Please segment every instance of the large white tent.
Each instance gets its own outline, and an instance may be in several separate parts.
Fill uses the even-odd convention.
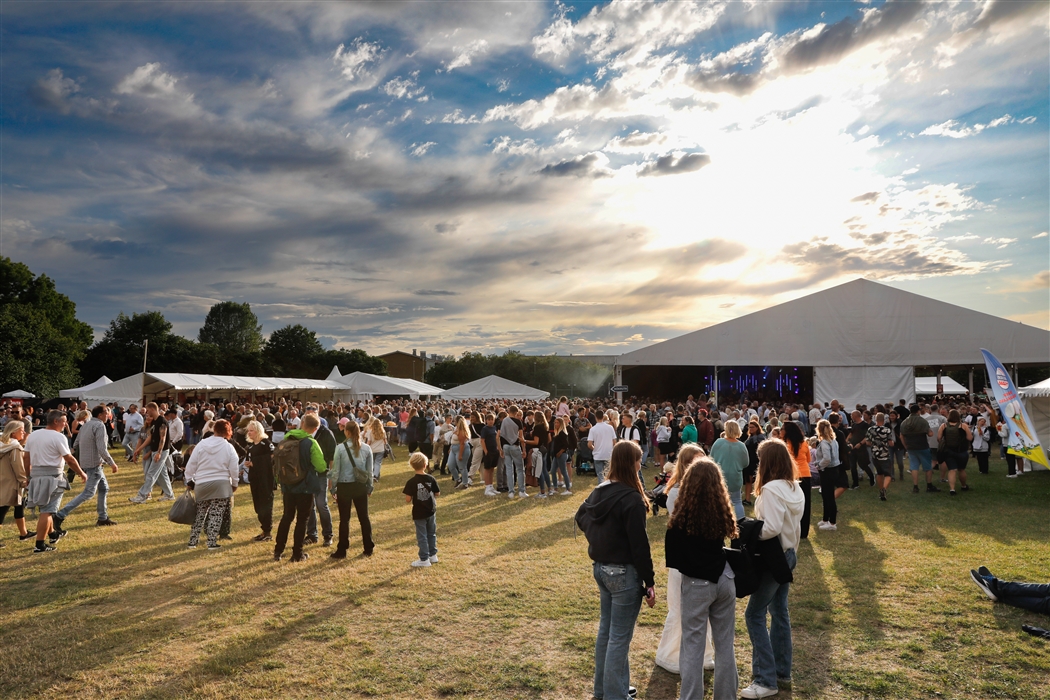
[[[441,395],[443,399],[502,399],[525,400],[542,400],[550,397],[550,393],[494,375],[489,376],[443,391]]]
[[[1033,385],[1019,388],[1018,392],[1023,402],[1036,434],[1040,441],[1045,453],[1050,454],[1050,378]]]
[[[80,399],[85,393],[102,386],[113,383],[107,376],[103,376],[91,383],[81,387],[70,389],[61,390],[59,396],[62,398],[69,398]]]
[[[132,403],[141,404],[144,397],[189,393],[221,396],[225,395],[255,393],[291,393],[302,398],[321,400],[339,398],[338,393],[347,391],[347,387],[338,381],[269,377],[256,377],[179,373],[139,373],[83,393],[82,399],[89,402],[115,402],[126,406]]]
[[[377,396],[408,396],[413,399],[417,399],[422,395],[436,396],[441,392],[440,388],[429,385],[409,379],[369,374],[362,372],[355,372],[329,381],[340,383],[348,392],[351,398],[369,400]],[[333,374],[337,372],[334,368]]]
[[[941,376],[941,381],[942,391],[937,392],[937,377],[915,377],[915,393],[918,395],[933,395],[937,394],[952,395],[963,395],[968,393],[968,389],[949,377],[945,376]]]
[[[980,348],[988,348],[1004,363],[1047,363],[1050,333],[1044,330],[897,289],[869,280],[857,279],[850,282],[622,355],[617,362],[617,383],[623,383],[622,372],[645,366],[753,367],[786,366],[812,368],[815,401],[843,400],[848,405],[914,397],[914,366],[982,366]]]

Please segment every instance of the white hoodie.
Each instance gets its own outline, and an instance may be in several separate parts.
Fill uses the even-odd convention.
[[[800,539],[800,522],[804,508],[804,495],[801,487],[797,482],[780,479],[762,485],[761,492],[755,503],[755,518],[765,522],[759,539],[766,540],[779,535],[781,545],[784,550],[797,549]]]
[[[230,442],[223,437],[212,436],[203,440],[196,445],[185,467],[185,481],[193,481],[198,484],[216,481],[228,480],[231,484],[236,484],[239,476],[238,459],[236,451]]]

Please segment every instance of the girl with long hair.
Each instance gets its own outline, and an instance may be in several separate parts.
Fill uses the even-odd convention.
[[[614,446],[609,464],[608,478],[596,487],[577,511],[576,522],[588,539],[588,554],[593,562],[593,574],[600,594],[600,619],[595,649],[594,697],[610,700],[627,700],[630,691],[628,653],[643,595],[650,608],[655,604],[654,573],[646,526],[649,504],[638,476],[642,451],[635,442],[625,441]]]
[[[554,421],[554,428],[552,440],[550,447],[550,454],[552,462],[553,482],[552,494],[558,490],[559,475],[561,475],[564,488],[560,495],[571,495],[571,481],[567,464],[569,445],[569,436],[566,418],[558,417]]]
[[[368,498],[373,489],[372,454],[370,446],[362,441],[360,429],[355,420],[350,420],[342,427],[346,438],[335,451],[332,469],[329,475],[329,488],[335,496],[340,519],[338,547],[331,555],[331,559],[345,559],[349,546],[349,520],[352,505],[356,510],[361,530],[364,555],[371,556],[375,545],[372,539],[372,528],[368,511]]]
[[[460,416],[454,424],[451,440],[449,444],[450,448],[448,458],[448,468],[453,480],[456,489],[466,489],[469,485],[469,473],[471,452],[470,441],[470,429],[466,419]]]
[[[791,683],[792,647],[788,601],[789,583],[779,583],[768,568],[763,572],[758,588],[751,596],[745,612],[745,620],[753,650],[752,668],[754,681],[739,694],[745,698],[764,698],[777,694],[780,683]],[[759,466],[755,487],[755,519],[763,521],[760,540],[777,538],[789,569],[794,570],[797,561],[796,552],[800,538],[800,523],[805,499],[795,477],[795,464],[783,440],[769,438],[758,447]],[[770,629],[766,627],[767,611],[771,621]]]
[[[820,475],[820,489],[823,507],[823,516],[817,527],[821,530],[837,530],[837,506],[836,499],[845,488],[840,488],[840,483],[847,483],[842,468],[837,437],[828,420],[822,419],[817,423],[816,430],[818,441],[815,451],[814,461]]]
[[[803,492],[804,500],[804,508],[800,524],[800,537],[804,539],[808,538],[811,516],[811,501],[812,477],[809,465],[811,457],[811,451],[799,423],[792,421],[787,421],[782,427],[782,438],[789,450],[795,467],[795,477],[799,482]]]
[[[363,438],[367,443],[372,453],[372,466],[373,480],[377,482],[380,480],[381,468],[387,445],[387,435],[385,426],[379,415],[371,417],[365,425]]]
[[[665,539],[667,565],[681,572],[680,586],[682,638],[681,648],[682,664],[681,699],[686,700],[703,700],[704,692],[702,657],[710,634],[714,647],[714,700],[734,700],[737,696],[738,679],[733,648],[734,638],[736,586],[723,549],[726,539],[734,539],[738,533],[734,509],[719,466],[711,458],[700,457],[687,467],[683,476],[675,510],[670,519]]]

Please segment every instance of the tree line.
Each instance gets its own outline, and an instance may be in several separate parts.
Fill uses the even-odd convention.
[[[426,372],[426,382],[441,388],[450,388],[491,375],[495,375],[548,392],[555,396],[589,396],[605,395],[612,380],[612,373],[609,368],[573,357],[552,355],[544,356],[528,356],[516,351],[508,351],[501,355],[467,352],[458,358],[449,358],[437,363]]]
[[[98,342],[94,342],[92,327],[76,318],[76,303],[57,291],[54,282],[44,274],[36,275],[25,265],[0,256],[0,393],[21,388],[42,397],[56,397],[61,389],[75,387],[104,375],[116,380],[142,371],[145,347],[148,340],[147,371],[324,379],[335,365],[344,375],[358,370],[374,374],[387,374],[386,362],[360,349],[325,349],[313,331],[298,323],[275,330],[264,340],[260,322],[247,303],[224,301],[212,306],[195,341],[172,332],[172,325],[158,310],[117,316]]]

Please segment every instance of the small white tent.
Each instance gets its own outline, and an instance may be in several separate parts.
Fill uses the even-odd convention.
[[[915,377],[915,395],[933,395],[937,394],[954,395],[963,395],[968,393],[968,389],[949,377],[942,375],[941,382],[943,391],[937,392],[937,377]]]
[[[1036,434],[1045,452],[1050,451],[1050,378],[1033,385],[1019,388],[1018,392],[1023,402]],[[1042,465],[1034,465],[1038,468]]]
[[[102,377],[87,385],[72,389],[60,390],[60,398],[69,398],[80,399],[85,393],[102,386],[113,383],[107,376],[103,375]]]
[[[442,399],[503,399],[542,400],[550,397],[550,393],[494,375],[488,376],[445,391],[441,393]]]
[[[413,399],[417,399],[422,395],[440,395],[440,388],[408,379],[377,375],[361,372],[355,372],[338,378],[332,378],[330,381],[340,384],[348,390],[350,398],[369,400],[376,396],[408,396]]]
[[[29,392],[22,390],[13,390],[2,395],[2,398],[18,398],[20,399],[35,398],[35,395]]]

